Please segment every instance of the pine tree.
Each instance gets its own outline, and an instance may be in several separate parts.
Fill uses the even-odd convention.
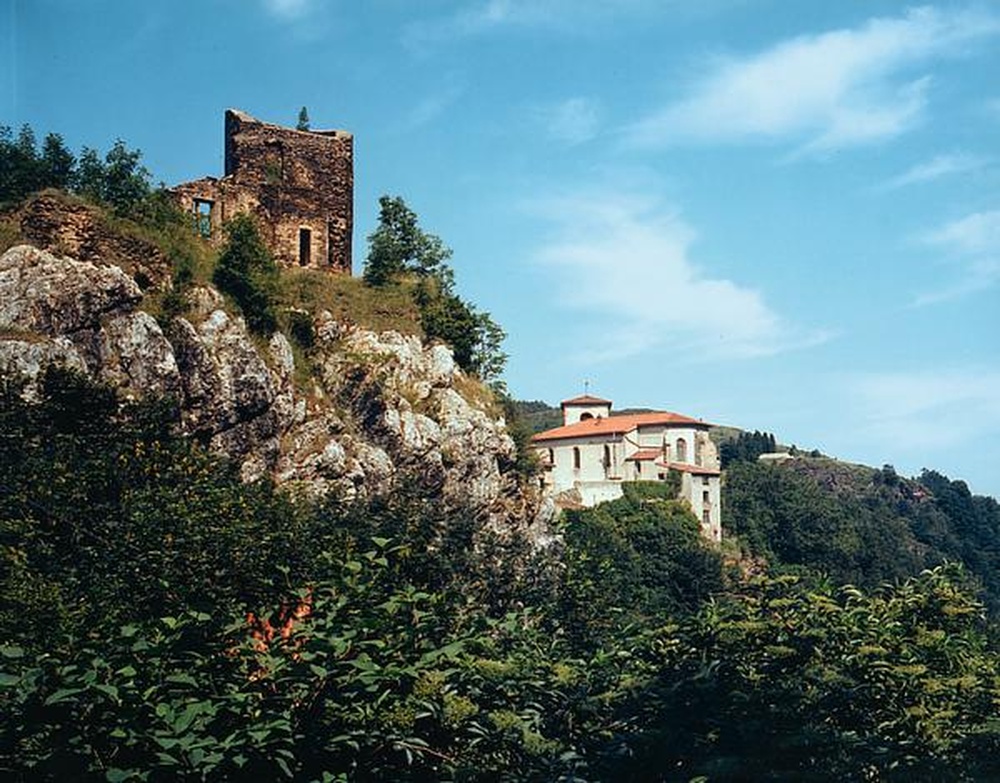
[[[296,129],[300,131],[310,131],[310,121],[307,109],[304,105],[300,110],[297,122]]]

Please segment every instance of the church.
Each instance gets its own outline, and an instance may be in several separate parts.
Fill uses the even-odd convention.
[[[701,523],[702,534],[711,541],[721,541],[720,464],[717,449],[709,437],[710,424],[684,415],[663,411],[612,415],[612,401],[585,394],[562,402],[563,425],[537,434],[531,439],[543,466],[543,488],[561,506],[588,506],[622,497],[622,481],[665,481],[671,470],[681,475],[680,499],[686,500]]]

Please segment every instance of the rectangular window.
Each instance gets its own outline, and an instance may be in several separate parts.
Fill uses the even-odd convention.
[[[703,491],[703,503],[707,506],[710,502],[710,495],[709,491],[705,490],[707,491]]]
[[[194,199],[194,216],[196,233],[205,238],[210,238],[212,229],[211,217],[213,202],[209,200],[199,199]]]
[[[299,265],[304,266],[309,265],[311,260],[311,249],[312,241],[311,237],[312,231],[308,228],[300,228],[299,233]]]

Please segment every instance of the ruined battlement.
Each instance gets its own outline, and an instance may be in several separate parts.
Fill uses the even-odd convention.
[[[343,130],[299,130],[266,123],[234,108],[225,112],[225,168],[223,178],[207,177],[173,187],[181,208],[192,214],[197,229],[213,242],[223,240],[222,224],[238,214],[252,214],[257,220],[263,239],[280,264],[325,268],[350,274],[353,221],[353,135]]]

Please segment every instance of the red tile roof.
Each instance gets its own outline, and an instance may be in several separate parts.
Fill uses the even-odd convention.
[[[708,423],[676,413],[662,411],[657,412],[593,418],[541,432],[533,436],[532,441],[538,442],[561,439],[626,433],[643,426],[668,425],[686,425],[704,427],[710,427]]]
[[[565,407],[569,405],[611,405],[612,401],[587,394],[562,401],[561,407]]]
[[[640,449],[624,459],[626,461],[648,461],[656,459],[662,456],[663,452],[662,448],[649,448],[645,449]]]
[[[669,462],[671,463],[656,463],[660,467],[667,468],[694,475],[698,475],[717,476],[721,474],[721,470],[684,463]]]

